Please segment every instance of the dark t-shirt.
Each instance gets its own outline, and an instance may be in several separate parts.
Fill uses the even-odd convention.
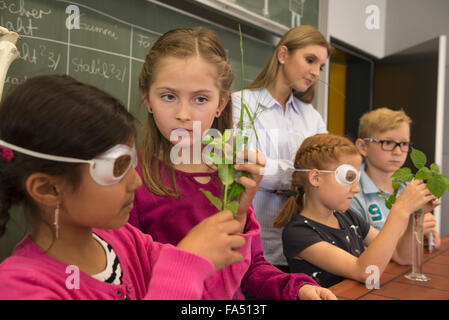
[[[357,214],[349,211],[341,213],[333,212],[339,223],[340,229],[332,228],[307,218],[299,214],[294,217],[284,228],[282,237],[284,254],[288,261],[290,272],[299,273],[305,273],[312,277],[323,287],[329,287],[345,279],[344,278],[327,272],[312,264],[302,259],[293,258],[305,249],[314,244],[322,241],[326,241],[348,252],[357,257],[359,257],[364,250],[364,245],[363,241],[368,233],[370,228],[370,224]]]

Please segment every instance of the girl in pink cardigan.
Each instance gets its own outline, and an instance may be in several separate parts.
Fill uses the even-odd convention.
[[[199,189],[205,190],[216,197],[220,197],[223,186],[216,168],[201,160],[201,137],[211,128],[222,132],[232,126],[232,109],[230,105],[230,92],[234,76],[223,46],[215,33],[207,28],[198,27],[194,29],[177,29],[167,32],[157,40],[148,53],[139,78],[140,90],[148,111],[141,159],[138,171],[146,184],[137,190],[130,222],[158,241],[175,245],[198,223],[216,213],[217,209]],[[263,160],[259,158],[256,163],[249,163],[247,153],[245,162],[234,168],[239,171],[246,171],[249,176],[236,179],[245,189],[241,195],[235,218],[241,225],[240,234],[245,240],[245,244],[239,251],[243,257],[243,261],[223,268],[205,281],[204,299],[244,299],[246,295],[258,299],[331,299],[336,297],[328,290],[320,287],[306,274],[290,274],[282,272],[264,259],[260,236],[260,229],[251,204],[262,177]]]
[[[116,99],[92,86],[86,85],[66,76],[39,76],[28,80],[16,88],[2,103],[0,109],[0,238],[4,233],[11,205],[21,205],[31,214],[32,230],[17,246],[12,255],[0,264],[0,299],[200,299],[203,295],[205,280],[226,265],[240,261],[244,258],[237,250],[244,245],[244,239],[238,235],[240,224],[233,219],[230,212],[221,212],[197,225],[177,246],[159,243],[127,223],[134,198],[134,192],[142,183],[135,170],[137,164],[134,140],[136,133],[134,119]]]

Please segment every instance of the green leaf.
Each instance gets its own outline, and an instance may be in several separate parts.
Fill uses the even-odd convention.
[[[227,186],[233,183],[235,179],[235,172],[234,165],[232,164],[221,164],[217,166],[218,168],[218,174],[220,178],[220,179],[225,186]]]
[[[430,171],[433,173],[440,173],[440,168],[438,164],[434,163],[433,162],[430,166]]]
[[[213,138],[211,135],[206,135],[202,138],[201,142],[206,145],[212,142],[213,142],[214,139]]]
[[[209,152],[211,153],[206,154],[208,153],[203,154],[203,155],[205,161],[213,163],[214,165],[218,165],[223,163],[223,159],[222,159],[221,155],[219,155],[213,152]]]
[[[254,119],[251,115],[249,109],[246,104],[244,104],[243,102],[242,107],[246,112],[249,118],[252,125],[253,132],[255,133],[255,136],[258,143],[259,143],[259,138],[256,130],[255,129],[254,123]]]
[[[245,189],[242,185],[236,182],[234,182],[230,187],[230,188],[227,195],[227,200],[231,200],[235,197],[241,194]]]
[[[446,184],[446,190],[448,190],[449,192],[449,180],[443,173],[442,178],[445,182]]]
[[[425,154],[422,151],[412,148],[412,150],[410,154],[410,157],[412,161],[416,168],[421,169],[427,162],[427,158]]]
[[[392,186],[394,190],[395,190],[399,189],[400,185],[397,181],[393,180],[392,182]]]
[[[443,174],[436,174],[431,178],[427,181],[426,185],[429,190],[435,197],[440,198],[444,193],[447,189],[447,178],[445,178]]]
[[[394,204],[396,199],[396,196],[392,195],[390,195],[387,201],[391,203],[392,204]]]
[[[209,200],[218,210],[222,210],[222,202],[220,198],[214,196],[211,192],[206,190],[202,188],[198,189],[201,191],[202,191]]]
[[[230,210],[233,214],[234,215],[236,214],[239,206],[239,202],[235,201],[231,201],[233,202],[226,203],[225,208],[223,209],[228,210]]]
[[[408,182],[412,181],[413,177],[413,174],[410,168],[408,168],[404,167],[397,170],[394,173],[391,177],[394,179],[404,182]]]
[[[415,175],[415,179],[427,180],[431,178],[432,177],[432,173],[428,168],[424,166],[425,167],[421,167]]]
[[[390,201],[386,200],[386,207],[391,210],[391,209],[393,205]]]
[[[382,199],[388,200],[388,198],[383,194],[378,194],[376,195],[380,198],[384,198]]]
[[[223,139],[223,143],[227,141],[231,138],[232,134],[232,129],[226,129],[224,132]]]
[[[223,145],[221,133],[220,136],[216,138],[211,137],[213,136],[207,135],[202,139],[202,144],[208,145],[212,145],[215,149],[220,150],[224,149],[223,148]],[[208,138],[209,137],[211,138]]]

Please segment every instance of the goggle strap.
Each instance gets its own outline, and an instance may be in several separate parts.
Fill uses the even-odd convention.
[[[312,171],[312,169],[294,169],[294,171],[307,172]],[[335,171],[327,170],[323,170],[317,169],[321,172],[333,173]]]
[[[79,159],[67,157],[58,156],[50,155],[42,153],[29,150],[12,144],[6,142],[0,139],[0,145],[4,146],[15,151],[34,157],[48,160],[61,162],[76,163],[84,163],[91,164],[94,162],[90,160]]]

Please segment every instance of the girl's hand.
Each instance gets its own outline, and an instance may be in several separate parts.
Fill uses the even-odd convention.
[[[427,212],[424,217],[423,226],[423,232],[427,240],[429,236],[432,232],[433,236],[434,248],[439,250],[441,243],[441,241],[438,233],[435,228],[436,226],[436,220],[434,216],[434,215],[429,212]]]
[[[240,223],[234,219],[231,211],[225,210],[207,218],[191,229],[189,233],[181,240],[177,246],[179,248],[199,255],[209,260],[214,264],[216,271],[228,265],[242,261],[243,257],[237,250],[241,248],[245,243],[244,238],[236,234],[240,231]]]
[[[254,197],[257,191],[263,176],[263,169],[266,162],[266,158],[257,148],[255,151],[245,150],[241,158],[237,158],[238,161],[234,168],[238,171],[246,171],[250,175],[247,177],[243,176],[235,180],[237,182],[246,188],[240,196],[239,205],[235,218],[241,223],[241,231],[243,233],[246,222],[247,211],[252,203]],[[243,164],[242,161],[246,161]]]
[[[421,180],[414,180],[408,184],[396,200],[393,208],[400,208],[399,212],[403,213],[408,218],[410,214],[421,209],[425,212],[429,212],[439,205],[439,200],[436,199],[427,188],[426,184]]]
[[[441,241],[440,237],[438,233],[435,229],[434,229],[430,231],[429,234],[426,235],[427,241],[426,247],[427,245],[428,247],[428,243],[429,239],[428,238],[431,233],[433,234],[433,237],[434,249],[439,249],[441,245]]]
[[[436,220],[434,216],[430,212],[426,212],[428,213],[425,213],[423,221],[423,234],[427,236],[431,231],[435,229],[436,225]]]
[[[304,285],[299,289],[298,294],[298,298],[301,300],[337,300],[337,297],[328,289],[320,287],[313,285]]]

